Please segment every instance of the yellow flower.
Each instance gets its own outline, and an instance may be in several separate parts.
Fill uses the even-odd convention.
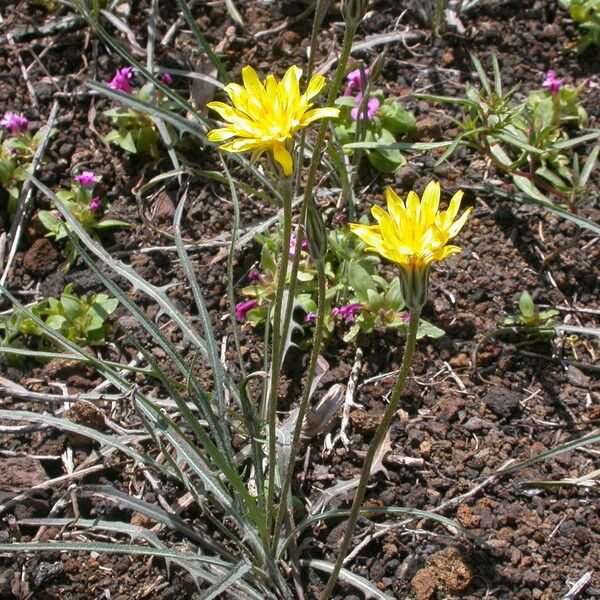
[[[425,189],[421,201],[415,192],[410,191],[405,204],[390,187],[386,189],[386,198],[389,213],[375,205],[370,211],[379,224],[371,226],[359,224],[350,224],[351,230],[367,244],[367,250],[376,252],[400,266],[400,281],[404,300],[408,309],[419,313],[426,300],[427,294],[429,267],[432,262],[441,261],[449,256],[460,252],[461,248],[447,243],[457,235],[469,216],[471,209],[465,210],[459,219],[455,220],[459,210],[463,193],[460,191],[454,194],[446,211],[439,211],[440,193],[440,185],[436,182],[430,182]]]
[[[405,204],[390,187],[386,189],[386,198],[389,213],[375,205],[370,211],[379,224],[371,226],[359,224],[350,224],[350,229],[368,245],[367,250],[376,252],[403,267],[425,267],[436,261],[441,261],[449,256],[460,252],[461,248],[454,245],[447,245],[449,241],[457,235],[466,221],[472,209],[465,210],[459,219],[455,220],[459,210],[463,193],[459,191],[453,195],[447,210],[439,212],[440,186],[438,182],[430,182],[425,189],[421,201],[415,192],[410,191]]]
[[[227,126],[210,131],[207,138],[211,141],[219,142],[230,140],[219,148],[229,152],[253,151],[253,159],[266,151],[271,152],[274,158],[281,166],[285,175],[289,177],[293,172],[293,160],[291,154],[295,132],[319,119],[338,116],[339,110],[335,108],[312,108],[312,99],[319,93],[326,83],[325,77],[315,74],[311,79],[305,92],[300,95],[299,82],[302,75],[301,69],[295,66],[290,67],[281,81],[277,81],[273,75],[268,75],[262,83],[253,68],[248,65],[242,69],[243,86],[232,83],[224,88],[234,106],[219,102],[211,102],[206,105],[217,112],[227,122]]]

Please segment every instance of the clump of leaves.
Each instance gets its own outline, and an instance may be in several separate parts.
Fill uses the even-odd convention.
[[[56,195],[64,204],[82,226],[93,238],[98,240],[101,231],[117,227],[126,227],[130,225],[123,221],[112,219],[101,219],[102,202],[99,196],[94,195],[94,189],[99,180],[93,173],[85,171],[72,180],[71,189],[58,191]],[[58,211],[38,211],[38,218],[48,232],[46,236],[58,241],[64,240],[72,229],[62,218]],[[71,243],[67,241],[68,259],[69,266],[76,259],[77,255]]]
[[[160,136],[155,123],[151,116],[145,112],[122,105],[104,111],[104,115],[110,118],[115,127],[102,139],[106,143],[115,145],[132,154],[148,154],[156,160],[160,157],[157,146]],[[175,106],[159,91],[157,91],[152,83],[147,83],[137,91],[132,92],[133,97],[147,103],[155,103],[159,108],[167,110],[174,110]]]
[[[593,45],[600,46],[600,0],[560,0],[560,4],[568,11],[572,19],[577,22],[580,28],[585,32],[583,36],[577,43],[576,48],[578,53],[585,51],[589,46]]]
[[[105,342],[109,333],[108,317],[114,312],[118,305],[119,301],[104,294],[78,296],[72,292],[73,284],[68,284],[59,298],[49,298],[39,302],[30,308],[31,312],[43,321],[48,328],[59,333],[72,342],[83,345],[100,344]],[[11,315],[0,320],[0,329],[5,330],[1,345],[15,347],[32,347],[24,343],[29,338],[38,338],[42,347],[47,345],[48,339],[36,322],[30,317],[18,311],[14,311]]]
[[[0,206],[0,210],[6,210],[9,216],[14,215],[18,202],[23,182],[27,179],[27,173],[31,172],[33,158],[40,144],[46,135],[46,128],[41,128],[33,135],[28,129],[27,119],[23,119],[25,124],[22,130],[12,132],[6,131],[0,134],[0,186],[6,190],[8,197],[6,207]],[[56,133],[53,128],[48,135],[52,136]]]
[[[556,323],[555,317],[559,314],[559,310],[551,309],[540,311],[528,292],[525,289],[521,294],[518,305],[519,313],[515,315],[504,318],[504,325],[510,325],[523,326],[529,328],[544,337],[554,337],[555,333],[553,327]]]
[[[328,247],[324,262],[327,280],[325,329],[330,336],[336,327],[344,327],[343,339],[348,342],[354,340],[360,333],[369,336],[389,328],[396,328],[403,334],[408,331],[409,318],[401,292],[399,279],[395,277],[390,281],[379,275],[376,265],[378,259],[364,251],[365,244],[344,225],[329,231]],[[253,270],[250,275],[252,283],[241,290],[243,297],[257,300],[257,305],[244,313],[244,317],[254,325],[263,324],[269,314],[269,310],[275,296],[275,285],[277,269],[276,257],[281,253],[281,231],[276,231],[271,235],[259,235],[255,238],[261,246],[260,270]],[[305,326],[311,327],[317,308],[317,270],[306,243],[301,243],[294,237],[292,241],[292,252],[302,252],[297,278],[296,302],[306,313]],[[444,336],[444,331],[421,319],[418,337],[428,336],[434,338]]]
[[[518,96],[519,84],[507,91],[503,90],[500,69],[496,56],[492,57],[493,79],[488,78],[479,60],[473,56],[471,58],[480,80],[480,86],[466,85],[464,98],[414,94],[419,98],[460,105],[463,110],[462,119],[452,119],[462,131],[449,145],[437,163],[444,162],[461,144],[471,147],[489,158],[496,167],[510,175],[515,185],[530,198],[542,204],[552,204],[575,211],[580,202],[588,203],[596,195],[588,183],[600,151],[600,146],[596,146],[589,154],[582,169],[575,148],[600,137],[600,131],[596,130],[573,135],[576,127],[584,128],[587,124],[587,114],[578,99],[586,85],[573,88],[562,84],[562,80],[553,80],[558,89],[535,91],[522,100]]]

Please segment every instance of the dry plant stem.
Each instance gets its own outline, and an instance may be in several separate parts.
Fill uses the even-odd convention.
[[[382,421],[378,427],[369,448],[363,465],[360,479],[351,511],[347,521],[347,527],[335,565],[320,600],[329,600],[350,545],[352,541],[362,503],[370,476],[371,467],[375,456],[389,428],[398,406],[400,396],[404,388],[409,374],[416,343],[417,332],[420,316],[420,310],[413,310],[411,314],[408,334],[401,368],[387,408]]]
[[[266,416],[268,427],[268,476],[267,521],[267,529],[269,531],[273,512],[275,493],[275,474],[277,466],[276,453],[276,415],[279,380],[281,371],[282,355],[284,349],[285,329],[282,325],[282,307],[289,261],[292,223],[292,202],[291,191],[292,181],[289,177],[283,179],[283,223],[282,252],[278,268],[276,284],[276,293],[273,312],[273,340],[271,358],[271,369],[267,394],[266,411]],[[289,289],[289,294],[293,294],[293,289]]]
[[[282,490],[273,537],[273,548],[276,550],[284,517],[288,509],[287,504],[288,496],[290,495],[296,457],[298,453],[298,449],[303,422],[306,414],[311,393],[312,383],[314,379],[324,332],[326,283],[325,268],[323,260],[317,260],[318,289],[317,310],[317,317],[315,329],[312,341],[312,349],[305,383],[292,439],[290,457]]]

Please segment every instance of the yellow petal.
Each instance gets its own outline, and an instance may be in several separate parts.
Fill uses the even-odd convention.
[[[281,166],[285,175],[288,176],[292,175],[293,171],[293,160],[290,154],[283,143],[277,143],[273,145],[273,154],[274,158]]]
[[[214,142],[220,142],[235,136],[237,134],[229,128],[220,128],[209,131],[207,136],[209,141]]]
[[[262,102],[265,98],[265,89],[254,69],[250,66],[247,66],[242,69],[242,75],[244,86],[248,94],[258,99]]]
[[[473,209],[468,207],[463,213],[460,218],[451,225],[449,229],[449,237],[451,238],[455,237],[462,228]]]
[[[421,222],[424,227],[428,227],[434,223],[438,212],[441,192],[439,183],[437,182],[431,181],[426,187],[423,193],[421,203]]]
[[[399,226],[406,209],[403,202],[399,196],[393,191],[391,187],[387,187],[385,190],[385,194],[388,210],[391,215],[394,219]]]
[[[326,107],[324,108],[318,108],[310,110],[305,112],[300,121],[302,127],[307,125],[319,119],[326,118],[337,118],[339,115],[339,109],[331,107]]]
[[[309,83],[306,91],[304,95],[306,101],[310,101],[314,97],[319,94],[322,89],[325,85],[326,81],[325,77],[319,74],[315,74],[311,79]]]

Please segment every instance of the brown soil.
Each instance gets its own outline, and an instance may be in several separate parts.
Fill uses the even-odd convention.
[[[374,479],[366,500],[372,506],[402,506],[428,510],[444,505],[440,512],[480,538],[478,542],[425,519],[395,527],[402,519],[361,520],[356,543],[372,535],[350,567],[395,598],[560,599],[585,572],[593,577],[578,598],[600,598],[600,524],[597,485],[567,486],[540,491],[523,485],[525,481],[577,477],[598,468],[598,452],[592,449],[566,453],[509,476],[487,479],[507,461],[525,459],[597,430],[600,419],[600,390],[597,340],[584,337],[563,340],[561,360],[553,358],[552,344],[522,345],[521,340],[491,338],[479,348],[477,374],[470,358],[477,343],[516,310],[519,293],[526,288],[538,303],[560,308],[565,323],[598,328],[600,248],[587,230],[571,245],[578,228],[537,209],[474,193],[489,166],[479,157],[463,150],[435,169],[433,155],[414,155],[393,181],[373,172],[365,173],[364,185],[373,182],[359,209],[365,212],[373,200],[381,203],[383,187],[391,183],[401,195],[435,177],[445,190],[463,189],[475,213],[461,236],[463,252],[434,271],[424,317],[447,332],[444,338],[420,342],[403,408],[391,432],[391,456]],[[135,253],[141,247],[169,245],[176,189],[170,189],[138,207],[131,189],[170,167],[167,160],[157,166],[104,146],[99,138],[109,130],[101,113],[110,103],[86,94],[86,80],[108,81],[119,63],[82,24],[65,33],[41,37],[37,29],[56,18],[22,0],[6,1],[0,9],[0,110],[23,111],[35,128],[45,123],[54,99],[59,100],[58,129],[38,175],[50,188],[67,184],[73,167],[91,169],[100,174],[111,217],[127,220],[137,227],[108,235],[104,243],[151,282],[164,285],[185,279],[181,266],[171,252]],[[498,56],[507,88],[521,81],[524,93],[537,87],[550,67],[574,84],[590,80],[583,102],[594,127],[600,116],[600,56],[592,51],[580,56],[566,50],[579,33],[556,3],[544,0],[484,1],[465,18],[466,35],[447,34],[432,42],[426,31],[417,46],[389,45],[380,83],[391,95],[400,97],[419,120],[417,137],[423,139],[451,137],[453,124],[435,106],[408,96],[416,90],[455,96],[466,82],[477,81],[468,56],[473,51],[487,66],[492,52]],[[47,553],[0,557],[0,599],[75,600],[90,598],[180,600],[198,597],[191,579],[179,571],[169,578],[163,562],[125,556]],[[303,64],[310,34],[311,19],[292,21],[306,6],[300,2],[277,0],[273,2],[236,2],[247,25],[235,28],[222,3],[205,3],[193,13],[212,44],[221,42],[226,64],[235,79],[244,64],[281,73],[290,63]],[[348,432],[351,444],[322,457],[322,438],[313,442],[305,479],[296,492],[315,501],[324,488],[356,475],[393,381],[389,377],[360,386]],[[17,435],[1,435],[0,502],[65,471],[59,457],[70,446],[76,466],[90,455],[92,447],[47,427]],[[61,248],[41,237],[33,216],[6,285],[27,300],[57,294],[71,281],[77,292],[99,292],[102,285],[79,263],[66,274],[58,260]],[[189,240],[218,240],[230,230],[234,212],[225,185],[192,178],[183,235]],[[41,367],[33,361],[13,369],[0,357],[1,375],[33,391],[57,392],[54,382],[65,382],[71,392],[88,390],[100,382],[93,370],[61,363]],[[11,507],[0,526],[0,542],[31,539],[37,530],[14,520],[45,516],[70,493],[65,486],[41,492]],[[228,333],[220,318],[226,307],[226,275],[219,245],[192,255],[218,333]],[[359,381],[397,369],[403,341],[391,331],[366,343]],[[395,0],[376,0],[359,32],[360,38],[402,27],[421,28],[414,15]],[[345,523],[327,522],[307,531],[300,546],[304,556],[334,560]],[[100,414],[84,405],[71,409],[73,418],[99,429],[108,427],[105,417],[128,429],[140,426],[128,404]],[[158,46],[157,64],[186,69],[200,61],[186,33],[179,30],[168,49]],[[151,343],[122,308],[115,315],[117,342],[104,356],[127,363],[134,353],[123,332],[130,331],[142,345]],[[347,383],[356,349],[337,341],[326,350],[331,369],[321,384]],[[109,483],[140,491],[140,475],[115,462],[85,478],[82,483]],[[80,515],[135,521],[136,515],[95,499],[79,498]],[[338,13],[332,9],[321,30],[321,58],[339,50],[342,30]],[[249,370],[261,368],[261,336],[245,328],[242,335]],[[294,398],[307,358],[299,352],[287,366],[283,390]],[[256,199],[243,197],[242,226],[254,224],[273,212]],[[59,413],[61,406],[7,397],[0,399],[0,407]],[[147,1],[134,2],[129,24],[144,47]],[[190,148],[189,157],[199,169],[218,168],[211,149]],[[236,273],[241,279],[258,257],[252,244],[237,258]],[[317,598],[324,577],[310,571],[304,581],[307,598]],[[173,3],[161,3],[159,37],[176,18]],[[32,65],[33,53],[41,58],[28,72],[34,96],[23,82],[18,58]],[[171,294],[183,306],[194,306],[190,291],[179,285]],[[175,502],[183,493],[165,481],[160,489],[168,502]],[[256,35],[289,19],[293,22],[281,32],[254,39]],[[355,600],[357,592],[340,584],[337,599]],[[152,318],[158,310],[138,293],[132,293]],[[583,208],[582,216],[599,221],[598,204]],[[349,507],[353,497],[334,498],[330,507]],[[354,53],[368,64],[377,56],[374,50]],[[51,527],[41,539],[56,540],[62,532]],[[323,212],[331,223],[336,209],[324,201]],[[37,193],[34,209],[48,208],[48,201]],[[72,516],[72,503],[68,501],[59,516]],[[146,486],[143,498],[156,503],[155,495]],[[550,264],[543,258],[566,246]],[[181,516],[194,520],[197,515],[190,509]],[[571,306],[588,308],[591,312],[572,311]],[[175,85],[183,90],[187,80],[176,80]],[[177,331],[168,334],[183,345]]]

